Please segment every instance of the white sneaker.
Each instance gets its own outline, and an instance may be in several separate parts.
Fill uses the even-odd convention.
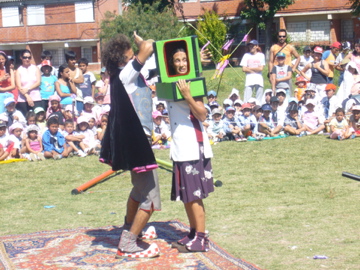
[[[30,153],[29,156],[29,160],[32,161],[37,161],[37,157],[34,153]]]
[[[81,157],[85,157],[88,155],[85,153],[81,150],[80,149],[77,153],[78,156]]]
[[[142,233],[141,237],[138,237],[145,240],[150,239],[155,239],[159,236],[157,234],[154,226],[150,226],[145,230],[147,231],[142,231]]]
[[[137,252],[130,253],[126,252],[123,252],[118,249],[116,256],[116,258],[121,258],[125,257],[132,258],[151,258],[159,256],[160,252],[160,250],[156,243],[152,243],[146,250]]]

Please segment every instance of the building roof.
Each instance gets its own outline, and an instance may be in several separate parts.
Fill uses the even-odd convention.
[[[315,0],[296,0],[294,4],[291,5],[287,8],[278,12],[278,14],[289,13],[302,13],[306,12],[306,13],[318,11],[329,11],[349,10],[351,5],[348,0]]]

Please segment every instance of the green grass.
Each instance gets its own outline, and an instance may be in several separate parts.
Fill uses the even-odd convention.
[[[223,142],[213,146],[214,157],[212,161],[215,179],[223,181],[223,186],[217,188],[205,201],[207,216],[207,228],[210,232],[210,238],[233,255],[255,264],[264,269],[279,270],[360,269],[360,236],[359,232],[360,222],[359,202],[360,196],[360,182],[355,181],[341,176],[342,171],[360,174],[357,156],[360,139],[341,141],[331,140],[322,135],[298,138],[292,137],[276,140],[240,143],[234,142]],[[0,165],[1,176],[0,181],[0,235],[19,234],[48,230],[83,227],[95,227],[122,224],[127,197],[131,188],[129,172],[121,173],[79,195],[71,195],[71,190],[108,170],[108,166],[98,162],[96,157],[77,158],[77,157],[56,161],[50,160],[35,163],[23,162]],[[153,215],[152,221],[164,221],[174,219],[187,223],[187,219],[181,202],[170,202],[171,173],[164,169],[159,169],[159,175],[163,209]],[[220,98],[230,93],[232,85],[244,85],[230,70],[226,70],[219,94]],[[156,158],[169,161],[169,150],[155,150]],[[325,255],[330,258],[326,260],[312,260],[313,255]],[[213,75],[213,71],[205,71],[205,76]],[[55,205],[50,209],[44,209],[48,205]]]

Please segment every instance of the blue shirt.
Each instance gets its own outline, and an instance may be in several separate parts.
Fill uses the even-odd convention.
[[[41,76],[40,92],[42,100],[48,100],[50,96],[54,94],[55,90],[55,83],[57,80],[57,78],[53,75],[49,75],[51,76]]]

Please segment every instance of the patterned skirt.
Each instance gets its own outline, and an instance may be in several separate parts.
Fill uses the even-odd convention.
[[[171,200],[176,201],[180,200],[186,203],[201,199],[208,197],[209,193],[214,191],[213,179],[211,161],[210,159],[205,159],[203,151],[203,147],[201,144],[199,148],[200,156],[200,160],[180,162],[173,162],[173,172],[172,183]]]

